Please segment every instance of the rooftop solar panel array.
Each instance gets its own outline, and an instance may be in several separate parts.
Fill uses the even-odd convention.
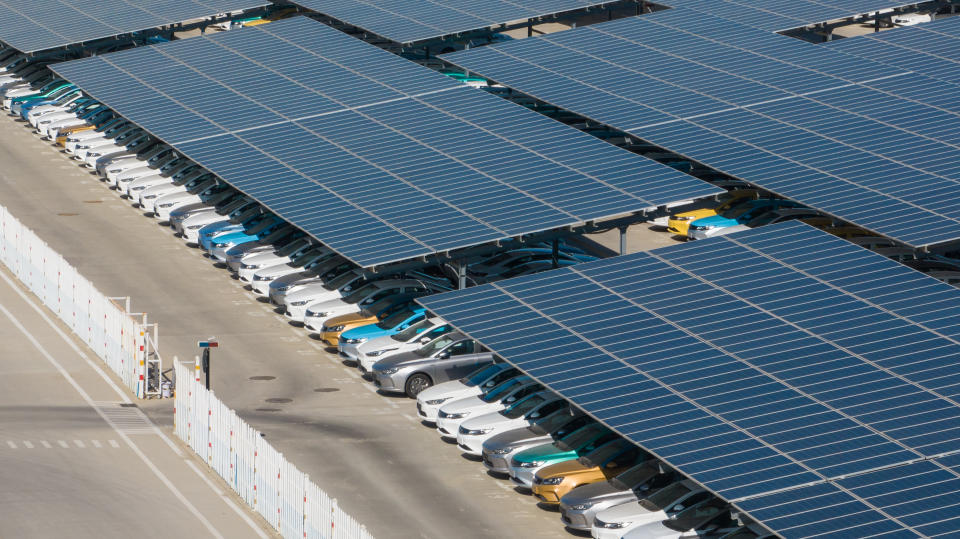
[[[445,59],[532,96],[619,129],[714,168],[915,247],[960,240],[960,205],[952,195],[960,186],[957,127],[960,122],[960,88],[906,70],[904,66],[888,66],[808,43],[705,15],[695,18],[675,10],[594,25],[571,31],[445,55]]]
[[[589,7],[614,3],[619,0],[390,0],[295,0],[296,4],[326,15],[399,43],[412,43],[500,25],[510,22],[557,14]]]
[[[372,266],[620,215],[721,192],[713,186],[456,81],[311,20],[300,17],[244,30],[58,64],[52,69],[289,221],[360,265]]]
[[[144,30],[226,12],[242,10],[269,5],[268,0],[168,0],[160,2],[153,0],[98,0],[94,2],[83,0],[0,0],[0,41],[23,52],[35,52]]]
[[[935,79],[960,85],[960,61],[953,52],[960,48],[960,17],[947,17],[928,23],[827,42],[820,45],[829,48],[898,67],[907,67],[911,70]]]
[[[872,13],[885,9],[909,5],[916,2],[900,0],[662,0],[671,7],[692,10],[712,15],[772,32],[782,31],[818,23]]]
[[[599,261],[421,299],[422,304],[600,420],[728,500],[736,501],[960,452],[960,326],[955,315],[960,307],[960,290],[802,223],[784,223],[718,238]]]

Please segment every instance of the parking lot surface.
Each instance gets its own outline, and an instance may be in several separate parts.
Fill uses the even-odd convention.
[[[274,536],[257,515],[241,507],[240,501],[210,481],[215,477],[202,469],[203,465],[185,446],[161,437],[155,428],[116,388],[107,383],[86,357],[96,358],[79,345],[56,334],[54,322],[48,322],[32,306],[34,298],[16,293],[17,281],[4,270],[0,270],[0,339],[4,344],[4,353],[0,354],[0,391],[3,395],[0,419],[0,537],[60,538],[195,537],[250,538]]]
[[[212,387],[220,398],[265,435],[269,441],[378,538],[397,537],[565,537],[558,514],[538,508],[531,497],[516,493],[508,482],[488,477],[480,463],[463,458],[458,450],[415,419],[415,403],[405,398],[383,396],[302,330],[291,326],[267,304],[260,303],[235,280],[151,219],[146,217],[52,147],[31,135],[24,125],[5,118],[0,121],[0,202],[109,296],[132,296],[133,310],[147,312],[152,322],[160,322],[160,347],[167,368],[174,355],[192,360],[198,339],[217,337],[221,347],[214,352]],[[169,432],[173,417],[171,401],[149,401],[140,406]]]

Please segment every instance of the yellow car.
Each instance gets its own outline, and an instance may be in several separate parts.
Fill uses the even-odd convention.
[[[629,469],[650,456],[632,442],[624,439],[616,439],[601,446],[589,453],[576,459],[567,460],[546,466],[535,474],[532,487],[532,493],[542,503],[548,505],[557,505],[562,497],[575,488],[588,484],[608,480]]]
[[[243,21],[243,26],[246,27],[261,25],[285,18],[297,14],[297,8],[286,8],[272,13],[269,15],[261,18],[246,20]]]
[[[84,131],[94,130],[97,127],[94,125],[84,125],[67,129],[61,132],[55,140],[56,144],[61,146],[65,146],[67,137],[72,134]]]
[[[759,191],[751,189],[741,189],[727,192],[719,195],[718,199],[719,204],[713,208],[704,208],[672,215],[668,221],[668,232],[686,237],[688,232],[689,224],[695,220],[716,215],[739,204],[743,201],[756,199],[760,197]]]
[[[320,339],[330,347],[337,347],[340,335],[346,331],[361,326],[378,322],[377,316],[371,315],[366,315],[361,312],[333,317],[325,321],[323,327],[324,331],[320,332]]]

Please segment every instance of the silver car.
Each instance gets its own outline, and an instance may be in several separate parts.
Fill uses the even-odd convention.
[[[654,459],[637,465],[607,481],[585,485],[574,489],[561,498],[559,506],[562,521],[567,527],[577,530],[589,531],[597,513],[613,506],[641,499],[656,491],[681,479],[676,473],[663,468],[660,462]]]
[[[509,463],[513,455],[526,449],[552,442],[594,421],[588,416],[565,411],[551,415],[528,427],[505,432],[494,436],[484,441],[482,452],[482,462],[489,472],[506,476],[510,471]]]
[[[391,356],[375,363],[371,370],[375,386],[385,392],[405,393],[413,399],[421,391],[434,384],[460,378],[475,370],[484,364],[493,362],[493,354],[480,349],[478,343],[459,332],[452,332],[438,337],[416,350]]]

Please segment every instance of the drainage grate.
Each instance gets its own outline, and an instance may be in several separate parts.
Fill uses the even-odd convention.
[[[278,408],[256,408],[255,411],[264,412],[281,412],[282,410]]]
[[[254,381],[267,381],[276,379],[276,377],[274,376],[263,375],[261,376],[253,376],[249,377],[249,380]]]
[[[285,403],[289,403],[293,402],[293,399],[289,398],[267,398],[264,402],[278,404]]]
[[[59,216],[78,216],[79,214],[80,213],[65,212],[61,212],[56,214]]]
[[[323,388],[318,388],[314,389],[314,392],[322,393],[326,393],[335,392],[339,391],[339,388],[329,387],[321,387]]]
[[[97,402],[95,405],[117,429],[125,434],[154,434],[155,430],[153,426],[139,409],[136,404],[131,403],[113,402]]]

